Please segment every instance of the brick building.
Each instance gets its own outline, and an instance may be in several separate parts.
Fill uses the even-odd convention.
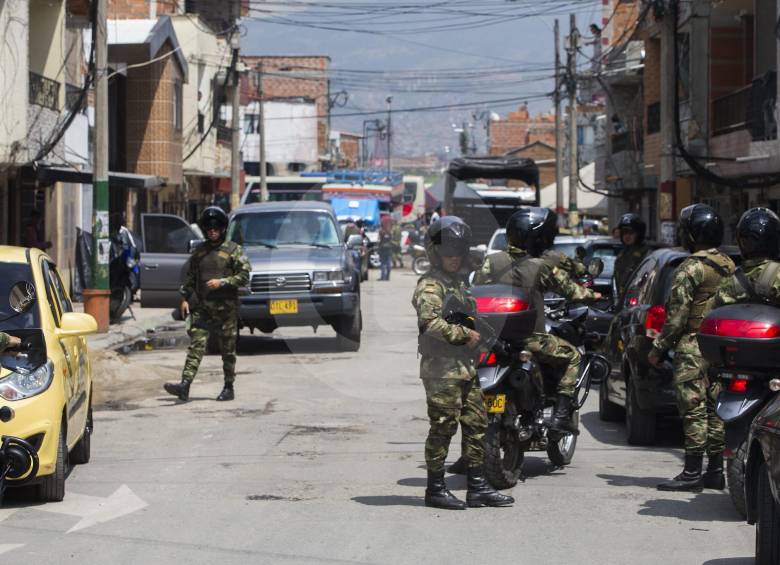
[[[490,155],[503,155],[512,150],[523,147],[538,141],[551,146],[555,147],[555,116],[546,112],[533,117],[529,113],[528,107],[524,103],[516,112],[509,112],[506,118],[489,122]]]

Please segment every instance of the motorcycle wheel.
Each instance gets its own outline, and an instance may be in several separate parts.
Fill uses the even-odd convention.
[[[412,266],[414,273],[421,276],[427,273],[430,269],[430,260],[426,257],[422,256],[414,259]]]
[[[578,436],[573,434],[566,434],[557,441],[548,444],[547,451],[548,457],[553,464],[558,467],[562,467],[571,463],[576,447]],[[572,419],[579,427],[579,410],[572,415]]]
[[[132,293],[129,287],[124,286],[120,289],[115,289],[111,291],[110,302],[110,323],[116,323],[120,321],[122,316],[129,306],[132,300]]]
[[[743,441],[736,453],[734,458],[727,461],[726,470],[727,482],[731,499],[737,512],[744,518],[746,517],[745,482],[745,463],[747,456],[747,441]]]
[[[485,473],[488,480],[494,488],[502,490],[514,487],[520,478],[524,457],[524,453],[517,437],[511,433],[502,433],[502,427],[498,422],[488,425],[485,438]]]

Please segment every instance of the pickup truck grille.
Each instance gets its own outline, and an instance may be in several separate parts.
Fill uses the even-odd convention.
[[[275,293],[307,291],[311,289],[311,281],[309,273],[273,273],[271,274],[257,274],[252,276],[251,281],[251,292],[256,293]]]

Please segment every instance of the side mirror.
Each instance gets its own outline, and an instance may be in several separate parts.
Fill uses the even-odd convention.
[[[599,276],[604,270],[604,261],[600,258],[597,257],[592,259],[589,263],[587,268],[588,272],[591,276],[595,278]]]
[[[190,253],[206,241],[203,239],[191,239],[188,243],[188,252]]]
[[[363,244],[363,237],[357,234],[353,234],[348,237],[346,244],[347,248],[352,249],[359,249]]]
[[[74,337],[78,337],[96,333],[97,331],[97,323],[91,315],[82,313],[70,312],[65,312],[62,317],[60,326],[56,331],[58,338]]]

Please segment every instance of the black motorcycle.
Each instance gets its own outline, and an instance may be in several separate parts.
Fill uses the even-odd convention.
[[[528,291],[505,285],[476,286],[472,291],[477,304],[478,332],[495,336],[479,360],[478,375],[485,397],[488,414],[488,427],[485,440],[485,472],[492,485],[500,490],[513,487],[521,477],[525,453],[531,451],[545,451],[553,465],[564,466],[571,462],[576,448],[577,435],[554,430],[550,427],[556,395],[555,385],[543,377],[543,373],[552,369],[542,365],[523,347],[523,343],[534,330],[536,315]],[[576,386],[572,418],[577,423],[579,419],[579,409],[585,404],[593,378],[605,378],[611,369],[608,361],[602,356],[585,350],[584,344],[593,337],[586,332],[584,326],[588,311],[587,305],[565,307],[549,321],[550,330],[579,348],[582,355],[582,363]]]
[[[725,423],[726,448],[724,455],[727,461],[727,480],[731,497],[735,507],[742,515],[746,516],[745,490],[744,486],[750,427],[755,417],[771,400],[775,393],[770,387],[770,382],[778,377],[777,363],[780,358],[780,309],[772,306],[759,304],[740,304],[726,306],[713,310],[702,322],[698,336],[699,345],[703,356],[710,366],[709,377],[721,381],[723,388],[717,400],[716,413]]]

